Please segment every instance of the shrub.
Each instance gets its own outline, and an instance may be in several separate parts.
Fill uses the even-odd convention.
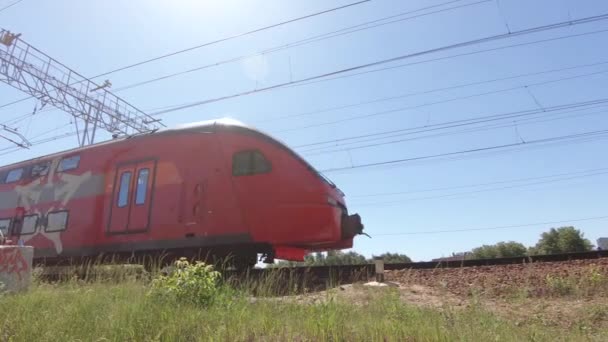
[[[573,282],[569,279],[557,276],[547,275],[546,280],[548,286],[551,293],[561,296],[565,296],[573,293],[575,288]]]
[[[148,295],[155,298],[165,300],[175,300],[190,303],[197,305],[206,306],[211,304],[219,293],[219,285],[220,273],[213,270],[213,266],[198,261],[193,264],[189,263],[185,258],[180,258],[175,264],[175,269],[167,276],[161,275],[154,279],[151,284],[151,288]]]

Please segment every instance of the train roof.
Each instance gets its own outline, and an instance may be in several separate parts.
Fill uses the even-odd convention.
[[[162,128],[154,133],[158,133],[176,131],[192,130],[197,131],[208,129],[227,128],[239,128],[252,130],[257,131],[253,126],[246,125],[246,124],[238,120],[230,118],[218,118],[220,119],[207,120],[195,122],[176,125],[172,127]]]
[[[74,148],[56,152],[4,165],[0,165],[0,169],[14,166],[19,164],[32,162],[38,160],[55,157],[55,156],[83,151],[96,147],[104,145],[117,143],[128,139],[139,138],[152,135],[160,135],[176,133],[187,131],[194,132],[214,132],[219,130],[224,131],[233,130],[246,131],[264,136],[273,140],[275,139],[251,126],[245,124],[241,121],[229,118],[220,118],[216,119],[208,120],[176,125],[172,127],[154,130],[150,132],[140,133],[129,135],[121,136],[89,145]]]
[[[279,146],[287,150],[293,155],[305,163],[309,168],[313,167],[308,163],[299,155],[291,149],[283,142],[257,129],[238,120],[230,118],[215,119],[181,124],[149,132],[119,137],[93,144],[57,152],[1,166],[0,170],[22,164],[54,157],[60,155],[74,153],[87,150],[96,147],[108,144],[114,144],[129,139],[137,139],[152,135],[161,135],[178,133],[183,132],[205,132],[230,131],[248,134],[252,134]]]

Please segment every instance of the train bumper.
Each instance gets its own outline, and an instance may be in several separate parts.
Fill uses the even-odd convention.
[[[351,239],[357,235],[364,234],[363,229],[364,227],[358,214],[354,214],[352,215],[344,215],[341,222],[341,231],[343,240]]]

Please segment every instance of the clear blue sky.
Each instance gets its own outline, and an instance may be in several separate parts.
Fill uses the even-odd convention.
[[[416,260],[426,260],[505,240],[515,240],[531,246],[549,227],[573,224],[593,241],[608,234],[608,219],[575,221],[570,220],[608,215],[605,198],[608,174],[584,172],[608,167],[605,135],[595,139],[474,154],[454,158],[326,173],[346,194],[351,212],[359,212],[372,239],[356,237],[354,250],[369,256],[387,251],[404,253]],[[161,117],[167,126],[228,116],[244,121],[278,137],[292,147],[315,142],[521,110],[535,109],[606,98],[608,72],[525,88],[524,85],[608,70],[608,64],[597,65],[418,95],[286,119],[280,117],[409,93],[417,93],[461,84],[608,61],[607,31],[588,35],[417,64],[374,73],[255,94],[169,113]],[[126,1],[26,0],[0,13],[0,27],[21,33],[24,40],[83,74],[90,76],[167,53],[344,4],[351,1],[280,1],[134,0]],[[548,24],[608,13],[608,2],[600,0],[500,0],[476,5],[364,30],[118,92],[133,105],[150,112],[156,108],[223,96],[397,56],[507,32]],[[585,107],[576,112],[535,116],[541,122],[504,120],[502,127],[320,154],[295,148],[319,170],[437,154],[607,129],[606,107]],[[114,89],[147,79],[251,53],[361,23],[448,1],[420,1],[374,0],[364,4],[196,50],[108,76]],[[555,37],[608,29],[608,21],[600,21],[437,53],[384,65],[390,66]],[[57,111],[38,114],[16,124],[28,137],[34,138],[54,127],[58,129],[44,137],[71,131],[69,115]],[[75,136],[0,157],[4,164],[76,146]],[[404,107],[420,107],[336,124],[295,130],[291,129]],[[4,122],[32,111],[35,103],[30,101],[0,110]],[[513,187],[509,180],[550,176],[567,173],[561,181]],[[566,222],[499,229],[429,234],[433,231],[487,228],[550,221]],[[25,96],[6,85],[0,87],[0,105]],[[428,103],[521,86],[517,89],[437,104]],[[367,142],[358,145],[410,138],[418,135]],[[454,188],[459,186],[504,182],[485,186]],[[441,7],[446,8],[476,1],[468,0]],[[553,177],[527,181],[535,184]],[[433,133],[461,131],[457,128]],[[13,1],[0,0],[0,7]],[[0,149],[11,145],[0,141]],[[407,194],[385,195],[396,192],[411,192]],[[345,149],[341,146],[321,150]]]

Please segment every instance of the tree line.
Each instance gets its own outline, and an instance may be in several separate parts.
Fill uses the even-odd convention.
[[[355,265],[372,263],[375,257],[382,257],[385,263],[407,263],[412,261],[407,255],[403,254],[387,252],[377,256],[374,255],[369,259],[359,253],[352,251],[347,252],[337,251],[329,251],[325,253],[315,253],[307,255],[304,262],[279,261],[274,264],[269,266],[273,267],[288,266],[286,267],[299,266],[319,266],[342,265]]]
[[[521,257],[533,255],[591,251],[594,246],[588,239],[584,238],[584,234],[579,230],[572,226],[564,226],[566,227],[552,228],[546,232],[542,233],[538,241],[534,246],[526,247],[521,243],[513,241],[502,242],[492,245],[483,245],[463,254],[465,259],[479,259],[509,257]]]
[[[484,259],[508,257],[521,257],[544,254],[555,254],[573,252],[582,252],[592,250],[594,246],[588,239],[584,238],[584,234],[572,226],[563,226],[565,227],[552,228],[548,231],[542,233],[538,241],[534,246],[526,247],[521,243],[513,241],[499,242],[493,245],[484,245],[474,248],[470,251],[452,255],[461,257],[464,259]],[[317,266],[340,265],[351,265],[372,263],[374,258],[378,257],[382,257],[385,263],[405,263],[413,261],[407,255],[398,253],[385,253],[377,256],[373,255],[370,259],[354,251],[345,252],[339,251],[329,251],[325,253],[314,253],[306,256],[304,262],[300,262],[280,261],[270,267],[289,266]]]

